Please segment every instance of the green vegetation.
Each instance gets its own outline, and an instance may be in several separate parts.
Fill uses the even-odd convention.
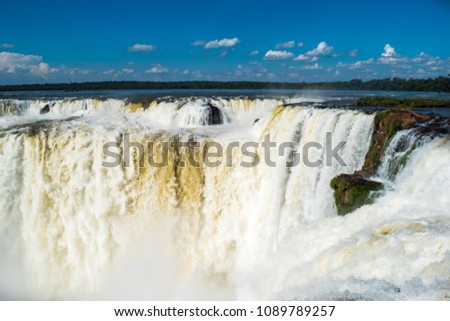
[[[358,176],[343,174],[332,179],[330,185],[334,190],[334,196],[338,214],[343,216],[366,204],[370,204],[374,199],[374,192],[382,189],[383,187],[382,183],[368,180]]]
[[[409,109],[397,109],[391,108],[391,109],[376,113],[374,120],[374,124],[373,133],[370,146],[365,158],[365,162],[361,170],[357,171],[352,174],[343,174],[336,177],[331,180],[330,185],[334,190],[334,194],[335,202],[339,215],[344,215],[366,204],[370,203],[380,194],[375,191],[380,191],[383,187],[382,183],[371,181],[365,178],[375,174],[380,164],[386,149],[392,139],[398,131],[413,127],[426,128],[420,125],[430,121],[430,116],[415,112]],[[394,176],[400,167],[405,165],[408,155],[395,160],[389,165]],[[441,126],[448,127],[448,123],[442,122],[437,128]]]
[[[374,119],[374,130],[370,147],[366,155],[365,162],[362,170],[372,173],[375,172],[379,165],[384,154],[384,152],[391,140],[399,130],[403,130],[427,121],[430,120],[430,116],[418,113],[408,109],[395,109],[391,108],[391,109],[380,112],[377,113]]]
[[[359,107],[365,107],[374,106],[379,107],[402,108],[421,108],[426,107],[435,108],[446,107],[450,107],[450,101],[425,98],[402,99],[389,97],[366,97],[364,98],[359,98],[356,105]]]
[[[394,118],[390,119],[386,119],[386,117],[394,112],[394,110],[385,110],[387,111],[380,112],[375,116],[374,123],[375,133],[374,133],[372,142],[367,153],[365,162],[364,166],[366,169],[375,170],[378,166],[384,153],[385,149],[392,138],[401,127],[402,125],[402,121]],[[377,135],[380,131],[384,135]]]
[[[115,81],[72,83],[46,84],[10,85],[4,85],[0,86],[0,91],[47,91],[51,90],[74,91],[99,90],[130,90],[134,89],[147,90],[151,89],[156,90],[189,89],[196,90],[200,89],[233,90],[258,90],[279,89],[310,90],[318,89],[323,90],[371,90],[394,91],[415,91],[450,92],[450,78],[441,76],[436,78],[420,79],[406,79],[398,78],[363,81],[356,79],[348,81],[307,83],[305,82],[296,83],[280,82],[264,82],[242,81],[227,82],[215,81],[186,81],[164,82],[136,81]]]

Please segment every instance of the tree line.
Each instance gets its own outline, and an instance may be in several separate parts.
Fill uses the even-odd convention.
[[[218,81],[176,81],[166,82],[144,81],[106,81],[96,82],[62,83],[29,84],[15,85],[0,85],[0,91],[76,91],[99,90],[156,90],[189,89],[193,90],[204,89],[229,90],[246,90],[283,89],[306,90],[370,90],[393,91],[416,91],[439,92],[450,92],[450,77],[439,76],[435,78],[421,79],[415,79],[391,78],[363,81],[359,79],[354,79],[349,81],[321,82],[308,83],[304,82],[265,82],[243,81],[232,81],[228,82]]]

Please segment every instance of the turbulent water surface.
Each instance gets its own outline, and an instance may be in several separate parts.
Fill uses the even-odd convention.
[[[443,300],[450,298],[450,140],[445,136],[424,139],[407,130],[399,132],[392,140],[375,178],[385,183],[383,193],[373,204],[364,206],[345,216],[338,216],[330,183],[332,177],[361,169],[372,135],[374,114],[343,108],[323,108],[326,101],[317,94],[309,97],[276,96],[253,98],[214,96],[185,96],[144,99],[116,98],[6,98],[0,100],[0,293],[3,298],[36,299],[367,299],[386,300],[422,299]],[[267,155],[260,144],[251,145],[251,156],[234,147],[228,155],[215,156],[218,166],[204,165],[205,149],[181,146],[180,142],[204,144],[218,143],[225,148],[231,144],[260,143],[268,134],[275,144],[293,142],[283,155],[272,149],[270,155],[276,166],[254,161],[256,154],[262,161]],[[340,153],[347,166],[334,162],[312,167],[300,162],[295,166],[285,166],[309,141],[326,145],[327,132],[332,133],[333,143],[346,142]],[[137,148],[130,148],[128,165],[102,166],[113,159],[105,154],[104,143],[111,143],[118,155],[125,156],[124,143],[126,139],[147,147],[151,141],[154,160],[168,159],[166,166],[152,166]],[[311,159],[326,160],[325,149],[314,149]],[[407,161],[392,169],[395,160],[406,157]],[[166,150],[164,142],[176,142]],[[192,164],[191,159],[200,160],[200,165]]]

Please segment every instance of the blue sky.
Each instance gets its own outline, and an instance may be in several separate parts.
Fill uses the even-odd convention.
[[[4,0],[1,7],[0,28],[0,84],[114,80],[238,80],[277,81],[332,81],[356,78],[367,79],[391,77],[432,77],[450,74],[450,0],[371,1],[274,0],[183,1],[179,0],[121,1],[82,0],[72,1],[43,0],[39,1],[14,1]]]

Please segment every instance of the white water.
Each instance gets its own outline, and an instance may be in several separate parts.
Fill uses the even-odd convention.
[[[58,299],[396,299],[448,299],[450,284],[450,199],[446,192],[450,187],[450,141],[444,137],[425,142],[411,153],[405,166],[396,177],[389,176],[388,162],[399,155],[395,147],[388,149],[379,173],[380,179],[393,181],[375,204],[363,207],[344,217],[337,216],[329,181],[339,173],[350,173],[362,167],[372,131],[373,116],[354,111],[276,106],[293,102],[286,99],[260,100],[213,98],[162,99],[147,105],[112,99],[105,100],[8,101],[9,110],[0,119],[1,134],[0,143],[0,264],[0,296],[7,298]],[[201,150],[183,149],[169,155],[169,165],[160,169],[147,164],[139,170],[137,154],[132,152],[131,167],[102,168],[102,161],[109,160],[102,152],[103,143],[113,141],[122,142],[124,132],[130,133],[131,141],[154,142],[159,153],[161,144],[178,133],[196,133],[200,143],[217,142],[226,147],[232,143],[261,142],[267,133],[275,143],[292,141],[298,153],[307,142],[326,143],[326,132],[333,132],[333,145],[347,141],[340,154],[348,166],[341,166],[335,161],[330,166],[308,167],[302,163],[289,169],[285,166],[289,153],[279,156],[274,148],[269,155],[277,166],[271,168],[263,163],[265,153],[260,144],[254,148],[262,162],[251,168],[238,165],[253,160],[234,148],[230,165],[177,168],[176,163],[191,156],[203,158]],[[221,109],[224,125],[207,126],[208,101]],[[325,151],[312,149],[310,160],[326,159]],[[47,104],[52,105],[48,113],[40,116],[40,110]],[[400,140],[399,133],[392,141],[392,147]],[[61,120],[73,116],[83,116],[69,121]],[[31,129],[29,124],[44,121]]]

